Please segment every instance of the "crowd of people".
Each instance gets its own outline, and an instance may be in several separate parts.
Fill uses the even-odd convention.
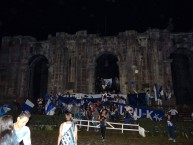
[[[161,106],[165,104],[170,101],[170,100],[172,96],[172,92],[167,90],[168,91],[165,91],[161,89],[159,89],[156,93],[155,90],[152,90],[148,89],[147,88],[145,97],[146,105],[149,106]]]
[[[80,100],[80,102],[73,102],[73,95],[65,94],[67,99],[63,102],[59,102],[59,98],[61,94],[57,93],[57,94],[50,93],[48,99],[44,98],[38,98],[37,103],[37,109],[39,114],[45,114],[45,107],[46,101],[50,100],[56,107],[55,114],[65,114],[66,121],[61,124],[59,130],[58,141],[58,145],[63,145],[68,143],[72,145],[77,145],[78,136],[77,131],[81,130],[81,126],[77,127],[77,125],[73,122],[73,118],[80,120],[91,120],[94,126],[100,126],[100,130],[102,141],[104,141],[106,137],[106,125],[107,121],[115,121],[120,122],[120,118],[123,118],[125,124],[137,123],[138,118],[136,112],[132,107],[128,105],[127,97],[116,94],[113,95],[109,93],[104,92],[98,100],[93,98],[92,96],[83,96]],[[30,111],[22,111],[18,117],[15,123],[13,123],[13,118],[9,115],[5,115],[0,118],[0,145],[19,145],[20,142],[23,142],[24,145],[31,145],[31,136],[30,129],[26,125],[29,120],[31,116]],[[173,109],[168,112],[167,119],[167,123],[169,135],[170,136],[169,140],[175,141],[174,128],[174,124],[172,119],[178,114],[177,110]],[[154,106],[151,104],[156,102],[153,100],[151,95],[148,89],[145,94],[145,100],[147,106]],[[119,108],[122,106],[119,104],[124,104],[125,108]],[[98,132],[99,130],[98,128],[95,128],[94,131]],[[123,109],[122,115],[120,110]],[[94,122],[98,120],[100,122]],[[160,91],[160,96],[162,95]]]
[[[55,101],[53,101],[56,107],[55,113],[58,114],[63,114],[66,112],[72,112],[73,117],[78,119],[85,120],[97,120],[97,117],[99,113],[102,109],[105,109],[109,120],[112,121],[119,121],[121,117],[122,118],[126,118],[127,119],[127,123],[132,121],[135,118],[134,115],[135,114],[133,109],[131,107],[129,110],[125,108],[123,108],[123,114],[120,113],[121,111],[120,112],[121,108],[122,110],[121,105],[129,106],[127,104],[127,98],[120,95],[114,95],[106,93],[103,93],[100,99],[95,99],[91,96],[83,96],[80,100],[80,102],[75,102],[73,96],[69,97],[64,101],[66,102],[59,103],[61,102],[56,99],[53,100]],[[50,97],[51,100],[54,97]]]
[[[67,102],[63,104],[65,108],[64,113],[66,117],[66,121],[60,125],[58,140],[58,145],[66,145],[67,142],[71,142],[72,145],[76,145],[78,136],[77,135],[77,130],[82,128],[78,128],[73,122],[72,119],[73,117],[78,119],[87,120],[96,120],[100,122],[101,123],[92,123],[96,126],[100,124],[101,135],[104,142],[105,138],[106,126],[106,121],[109,120],[115,121],[119,119],[119,105],[117,104],[121,103],[125,104],[126,103],[126,99],[124,97],[120,96],[112,96],[108,94],[103,94],[102,99],[101,101],[96,101],[93,99],[86,96],[85,97],[81,99],[79,106],[74,105],[70,102]],[[0,126],[1,124],[0,131],[0,145],[19,145],[20,142],[23,142],[24,145],[31,145],[31,135],[29,127],[26,126],[27,122],[28,122],[31,115],[29,111],[22,111],[20,115],[18,115],[18,116],[15,123],[13,123],[13,118],[9,115],[5,115],[0,118]],[[95,131],[99,132],[99,129],[95,127]],[[38,103],[42,106],[43,102]],[[40,98],[37,102],[42,101]],[[128,112],[132,110],[126,109]],[[58,105],[57,100],[55,103]],[[127,113],[126,118],[129,116]]]
[[[13,123],[13,119],[11,115],[5,115],[0,117],[0,145],[19,145],[22,141],[24,145],[31,145],[31,136],[30,129],[26,125],[29,120],[31,116],[30,112],[28,111],[22,111],[18,116],[15,123]],[[60,145],[77,145],[78,135],[78,128],[76,124],[73,120],[73,114],[70,112],[65,112],[65,118],[66,116],[65,122],[64,122],[60,125],[58,139],[57,144]],[[81,113],[85,115],[85,117],[93,116],[90,118],[85,118],[86,120],[95,118],[100,122],[94,125],[100,125],[100,131],[102,139],[102,141],[105,141],[106,137],[106,129],[107,121],[109,120],[108,111],[107,109],[102,107],[99,111],[95,106],[92,113],[89,108],[86,109],[88,109],[85,113]],[[174,115],[177,113],[175,109],[168,111],[167,118],[167,123],[169,136],[169,140],[176,142],[175,137],[175,129],[173,119]],[[132,113],[135,113],[131,110],[132,108],[128,106],[126,107],[125,108],[125,119],[128,121],[128,120],[127,116],[131,116]],[[135,120],[135,115],[133,115],[133,119]],[[99,132],[97,127],[95,131]],[[126,123],[130,123],[131,122],[124,122]],[[82,106],[81,109],[83,109]]]

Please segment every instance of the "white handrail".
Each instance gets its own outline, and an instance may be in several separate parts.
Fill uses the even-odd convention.
[[[144,137],[145,137],[145,131],[141,126],[140,128],[139,124],[129,124],[119,123],[111,122],[107,122],[107,124],[106,129],[121,130],[122,134],[124,130],[125,131],[135,131],[140,132],[138,133]],[[83,126],[87,127],[87,131],[89,131],[89,128],[100,128],[100,122],[98,121],[87,120],[73,119],[75,123],[79,126]],[[95,122],[98,125],[94,125]]]

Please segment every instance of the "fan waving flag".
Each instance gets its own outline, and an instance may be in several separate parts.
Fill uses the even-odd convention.
[[[156,82],[154,85],[154,90],[155,100],[156,102],[159,97],[158,86]]]
[[[31,101],[27,99],[25,103],[22,108],[23,111],[31,111],[31,110],[34,106],[34,105]]]
[[[49,99],[46,104],[45,107],[45,111],[46,115],[54,115],[55,114],[55,110],[56,108],[51,100]]]
[[[6,104],[1,107],[0,108],[0,116],[4,115],[5,114],[9,111],[11,110],[12,106],[10,104]]]

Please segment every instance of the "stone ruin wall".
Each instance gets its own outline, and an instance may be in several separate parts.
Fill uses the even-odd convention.
[[[149,83],[151,88],[155,82],[162,85],[167,88],[172,87],[171,69],[170,65],[171,61],[169,58],[170,55],[175,49],[172,39],[182,35],[177,36],[163,30],[148,30],[143,33],[138,33],[135,31],[128,31],[120,33],[116,36],[109,36],[101,37],[93,34],[89,34],[85,31],[80,31],[72,35],[64,33],[57,33],[56,36],[49,36],[48,40],[44,41],[38,41],[34,38],[27,36],[22,36],[4,37],[2,40],[0,59],[0,98],[10,98],[14,97],[19,98],[28,98],[29,68],[29,61],[33,56],[42,55],[46,57],[49,63],[48,70],[48,92],[54,89],[63,92],[69,90],[80,93],[94,93],[96,59],[105,53],[110,53],[116,56],[118,59],[120,85],[121,93],[127,93],[131,90],[131,86],[127,84],[132,81],[137,83],[136,87],[137,91],[143,89],[146,84]]]

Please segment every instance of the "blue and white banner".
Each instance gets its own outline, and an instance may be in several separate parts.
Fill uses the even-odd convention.
[[[85,102],[95,101],[93,102],[101,101],[102,97],[105,94],[89,94],[75,93],[77,94],[65,95],[60,95],[58,98],[59,104],[64,103],[75,103],[76,101],[76,104],[80,104],[82,98],[83,99],[85,100]],[[127,95],[123,94],[111,94],[107,95],[108,97],[115,98],[117,96],[123,97],[123,98],[127,99]]]
[[[130,103],[132,103],[128,106],[132,107],[136,114],[138,119],[143,118],[148,118],[153,121],[159,121],[163,120],[164,116],[164,112],[161,110],[154,109],[146,107],[141,107],[137,106],[137,104],[143,106],[147,105],[146,104],[145,99],[145,93],[140,93],[138,94],[130,94],[128,97]],[[88,104],[89,102],[94,100],[94,102],[101,101],[102,97],[103,94],[82,94],[77,94],[79,93],[71,95],[63,96],[59,96],[59,101],[62,103],[72,103],[77,105],[80,104],[82,98],[83,99],[84,97],[84,104]],[[116,102],[113,102],[111,103],[118,104],[120,108],[120,114],[123,115],[124,115],[124,111],[126,106],[125,104]],[[119,96],[121,96],[126,99],[127,97],[127,95],[121,94],[110,94],[110,96],[108,95],[106,96],[113,98]],[[54,108],[54,105],[52,104],[47,108]],[[52,102],[48,101],[48,104]],[[49,112],[48,110],[47,112]]]
[[[145,107],[133,106],[129,106],[132,108],[134,108],[132,109],[136,112],[137,116],[138,119],[143,118],[148,118],[153,121],[160,121],[164,119],[164,111],[156,109],[149,108]],[[123,114],[123,112],[126,106],[125,105],[121,105],[120,108],[120,114]]]
[[[29,111],[35,106],[31,101],[27,99],[25,103],[22,107],[22,110],[24,111],[28,110],[26,111]]]
[[[49,99],[48,100],[45,106],[45,111],[46,115],[54,115],[55,114],[55,110],[56,108],[53,102]]]

